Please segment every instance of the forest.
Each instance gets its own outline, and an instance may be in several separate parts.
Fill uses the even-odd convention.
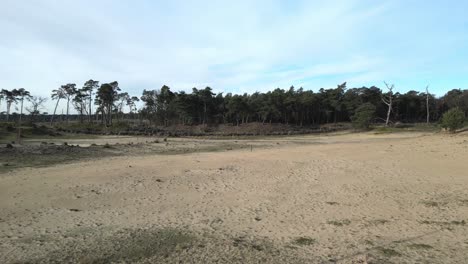
[[[423,92],[413,90],[403,93],[395,92],[393,85],[385,84],[384,88],[374,87],[347,88],[347,82],[328,89],[322,88],[315,92],[292,86],[288,89],[275,89],[271,91],[248,94],[214,93],[211,87],[201,89],[193,88],[191,93],[173,91],[166,85],[154,90],[144,90],[140,96],[131,95],[121,89],[117,81],[101,84],[97,81],[87,80],[81,88],[73,83],[66,84],[52,91],[50,100],[54,101],[54,113],[43,113],[44,104],[49,98],[33,96],[24,88],[10,90],[2,89],[0,95],[0,121],[22,121],[61,122],[70,121],[86,123],[94,123],[110,126],[115,120],[124,121],[138,120],[154,126],[217,124],[228,124],[239,125],[252,122],[265,123],[279,123],[300,126],[308,126],[341,122],[351,122],[360,106],[366,105],[372,108],[372,123],[379,123],[390,125],[399,122],[403,123],[438,122],[449,109],[458,108],[468,117],[468,89],[454,89],[439,97],[434,96],[427,88]],[[64,104],[67,113],[57,113],[58,106]],[[18,110],[12,114],[12,107]]]

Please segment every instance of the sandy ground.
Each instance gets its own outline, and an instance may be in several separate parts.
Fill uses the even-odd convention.
[[[119,262],[218,263],[468,263],[468,135],[402,133],[385,135],[353,134],[326,136],[309,136],[258,140],[275,142],[271,148],[249,148],[222,152],[173,155],[155,155],[115,157],[43,168],[26,168],[0,175],[0,263],[44,262],[93,263]]]

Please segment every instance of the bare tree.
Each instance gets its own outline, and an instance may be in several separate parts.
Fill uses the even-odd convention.
[[[393,94],[394,84],[390,85],[385,82],[384,82],[388,90],[388,91],[387,95],[382,94],[382,101],[388,106],[388,110],[386,120],[385,126],[388,126],[389,121],[392,109],[393,97],[394,97]]]
[[[430,120],[430,116],[429,101],[429,89],[428,91],[429,85],[427,85],[426,88],[426,101],[427,117],[427,124],[429,124]]]
[[[27,98],[31,105],[30,107],[26,107],[26,110],[30,113],[31,117],[31,121],[33,122],[35,121],[35,117],[40,114],[40,110],[44,108],[44,104],[47,100],[47,98],[39,96],[32,96]]]

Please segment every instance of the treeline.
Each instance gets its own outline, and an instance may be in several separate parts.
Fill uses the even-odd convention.
[[[207,124],[222,124],[229,123],[237,125],[250,122],[271,123],[281,123],[302,126],[351,121],[357,110],[363,104],[375,106],[374,123],[399,122],[437,122],[448,109],[458,108],[468,116],[468,90],[455,89],[438,98],[426,91],[410,91],[406,93],[393,92],[392,86],[388,86],[383,90],[377,87],[348,88],[345,83],[329,89],[321,89],[315,92],[301,88],[277,89],[264,93],[257,92],[249,94],[214,93],[210,87],[202,89],[193,88],[191,93],[182,92],[174,92],[167,86],[154,90],[144,90],[141,96],[133,96],[121,91],[118,82],[114,82],[101,84],[97,81],[89,80],[79,89],[76,84],[66,84],[52,91],[51,99],[56,101],[54,111],[50,119],[51,124],[55,121],[56,111],[60,103],[66,103],[66,120],[68,120],[70,108],[74,108],[78,113],[80,122],[101,123],[108,126],[116,119],[137,119],[148,122],[153,125],[162,125],[166,126],[178,124],[188,125]],[[22,104],[26,100],[32,105],[27,109],[31,116],[39,115],[39,111],[46,99],[41,97],[33,97],[24,89],[2,90],[0,100],[6,102],[6,119],[8,121],[12,104]],[[142,107],[137,107],[139,100]]]
[[[158,90],[144,91],[141,98],[145,105],[141,112],[145,118],[159,124],[185,124],[228,123],[239,124],[251,122],[292,124],[297,125],[312,125],[341,122],[350,122],[359,106],[368,103],[374,105],[376,110],[374,122],[386,122],[386,118],[389,111],[388,98],[391,98],[390,121],[397,122],[426,122],[429,108],[429,121],[434,122],[439,120],[443,113],[452,108],[459,108],[468,114],[468,90],[455,89],[440,98],[426,92],[410,91],[406,93],[395,93],[389,89],[383,90],[374,86],[348,89],[345,82],[335,88],[327,89],[321,89],[317,92],[291,87],[286,90],[280,88],[264,93],[257,92],[252,94],[234,95],[229,93],[225,95],[213,93],[210,87],[201,90],[193,88],[192,93],[178,92],[172,92],[169,87],[165,86]]]

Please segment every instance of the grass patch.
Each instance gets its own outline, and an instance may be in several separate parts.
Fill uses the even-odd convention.
[[[234,238],[233,241],[233,246],[236,247],[240,246],[247,243],[247,242],[244,237],[236,237],[238,238]]]
[[[189,144],[185,141],[173,141],[170,146],[166,146],[158,144],[118,144],[112,145],[108,144],[102,145],[97,145],[93,142],[90,147],[79,147],[68,144],[46,144],[24,145],[15,145],[14,148],[8,149],[4,145],[0,145],[0,173],[6,172],[21,168],[30,167],[44,167],[87,160],[93,160],[108,157],[128,155],[135,156],[158,155],[175,155],[206,152],[219,152],[226,151],[227,148],[234,149],[245,149],[250,147],[247,145],[222,142],[212,142],[194,141],[194,144]],[[257,145],[257,148],[268,147],[267,143],[266,145]]]
[[[429,207],[439,207],[444,204],[438,202],[432,201],[422,201],[421,203],[426,206]]]
[[[466,223],[466,221],[465,220],[457,221],[456,220],[448,222],[449,221],[433,221],[425,220],[420,222],[423,224],[431,224],[448,225],[465,225]]]
[[[399,129],[392,127],[377,127],[373,129],[374,134],[386,134],[398,132],[401,132],[401,129]]]
[[[291,243],[276,243],[272,240],[257,238],[233,237],[230,244],[224,235],[219,236],[214,234],[193,232],[180,229],[164,228],[135,229],[131,228],[122,229],[109,226],[96,227],[79,227],[57,233],[50,233],[43,235],[36,234],[32,236],[9,241],[14,248],[21,248],[21,250],[12,250],[8,260],[12,263],[270,263],[274,264],[293,263],[324,263],[323,257],[312,254],[297,254],[305,249]]]
[[[190,234],[174,229],[162,229],[158,230],[123,230],[108,236],[100,237],[93,241],[88,241],[86,245],[80,245],[84,247],[79,249],[74,246],[65,246],[61,249],[53,252],[43,258],[31,260],[31,262],[50,263],[48,262],[61,263],[69,262],[84,263],[131,263],[140,261],[154,257],[157,259],[163,259],[175,254],[181,250],[193,247],[196,241],[196,237]]]
[[[54,140],[77,139],[84,139],[97,138],[97,135],[81,134],[75,134],[62,132],[58,132],[54,129],[43,125],[29,124],[24,124],[21,128],[21,139],[24,143],[45,140],[49,139]],[[16,124],[12,123],[0,123],[0,144],[10,143],[13,141],[17,142],[17,137],[18,129]]]
[[[117,133],[122,131],[126,131],[127,129],[131,128],[131,124],[124,122],[116,121],[110,126],[104,126],[98,123],[88,123],[70,122],[69,124],[63,123],[54,125],[56,126],[54,127],[60,131],[72,131],[76,132],[97,133]]]
[[[257,244],[253,244],[252,246],[251,244],[252,249],[256,250],[257,251],[262,251],[266,249],[261,245]]]
[[[425,244],[411,244],[407,246],[409,247],[408,248],[416,250],[426,250],[433,249],[433,247],[429,245]]]
[[[464,220],[460,221],[451,221],[450,224],[455,225],[463,225],[463,227],[466,223],[466,221]]]
[[[300,237],[293,240],[293,242],[294,244],[302,246],[307,246],[312,245],[316,243],[316,240],[312,238],[308,237]]]
[[[378,253],[379,253],[385,257],[389,258],[392,257],[396,257],[401,256],[401,253],[393,249],[381,247],[377,247],[376,249]]]
[[[464,220],[459,221],[455,220],[451,221],[436,221],[424,220],[419,222],[422,224],[433,225],[437,225],[448,230],[453,230],[454,228],[454,226],[464,226],[466,225],[466,221]]]
[[[440,127],[436,124],[430,124],[428,125],[424,123],[418,124],[407,124],[403,123],[401,124],[395,124],[395,126],[391,126],[387,127],[383,126],[378,126],[373,129],[374,134],[388,134],[392,133],[411,132],[436,132],[440,130]]]
[[[374,220],[370,220],[369,223],[375,225],[380,225],[385,224],[389,222],[389,220],[383,219],[376,219]]]
[[[264,241],[256,241],[248,240],[244,237],[237,237],[233,239],[233,243],[232,244],[234,247],[256,251],[263,251],[272,249],[272,244],[268,243]]]
[[[12,149],[0,148],[0,159],[4,165],[0,167],[0,173],[9,171],[20,168],[31,167],[43,167],[67,163],[79,160],[105,157],[119,155],[119,153],[108,151],[94,147],[84,148],[66,145],[52,145],[27,146],[17,146]]]
[[[351,221],[347,219],[342,219],[344,220],[335,220],[327,221],[327,225],[328,224],[336,226],[343,226],[351,224]]]

